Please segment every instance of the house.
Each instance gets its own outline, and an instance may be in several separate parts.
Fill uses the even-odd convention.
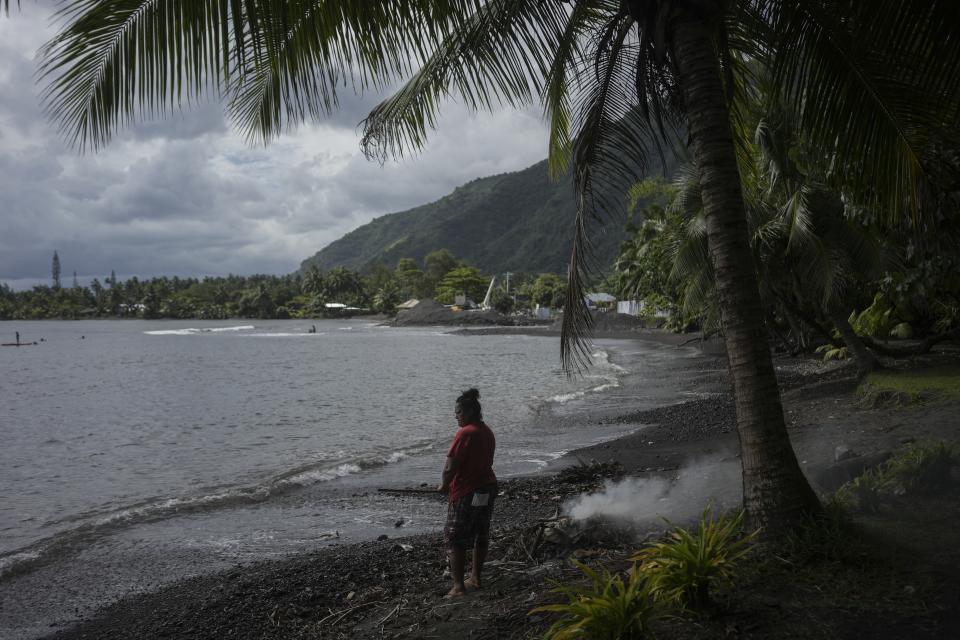
[[[617,302],[617,313],[622,314],[637,316],[641,315],[646,304],[642,301],[632,300],[621,300]]]
[[[584,296],[584,302],[589,310],[606,311],[614,309],[617,301],[616,297],[606,293],[589,293]]]
[[[626,300],[617,301],[617,313],[635,316],[645,315],[648,311],[648,305],[646,301]],[[671,313],[667,310],[656,308],[652,316],[659,318],[669,318]]]

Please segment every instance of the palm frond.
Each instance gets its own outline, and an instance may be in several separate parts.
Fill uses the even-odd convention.
[[[703,209],[699,171],[693,163],[682,164],[677,170],[673,182],[675,196],[668,206],[669,211],[680,215],[685,218],[689,218],[698,215]]]
[[[780,214],[787,230],[787,252],[800,253],[806,247],[817,240],[817,236],[814,221],[814,213],[811,208],[811,191],[809,187],[803,186],[789,196],[781,209]]]
[[[588,82],[577,106],[580,120],[583,124],[573,150],[574,166],[574,186],[578,195],[578,204],[574,227],[574,236],[568,269],[567,295],[561,330],[561,361],[568,372],[579,370],[589,362],[589,334],[593,324],[593,318],[585,300],[585,284],[596,267],[592,262],[591,240],[586,228],[591,220],[596,221],[600,215],[598,200],[603,199],[607,192],[599,191],[609,187],[608,176],[597,176],[596,169],[604,154],[603,142],[610,129],[619,126],[624,112],[630,110],[629,102],[621,92],[626,71],[623,53],[633,22],[625,13],[618,13],[611,20],[596,43],[595,82]]]
[[[418,72],[391,97],[376,107],[363,122],[364,133],[361,145],[368,156],[382,160],[403,155],[404,150],[422,148],[428,129],[434,127],[441,102],[454,93],[472,110],[489,109],[499,105],[522,106],[530,103],[543,86],[551,52],[556,48],[566,11],[557,3],[534,0],[496,0],[477,7],[443,41],[426,60]]]
[[[549,168],[552,176],[557,177],[566,172],[572,159],[573,140],[571,135],[572,115],[570,79],[575,76],[584,56],[584,46],[589,34],[597,32],[616,10],[616,6],[603,7],[591,2],[580,2],[575,4],[557,41],[557,47],[550,65],[542,94],[545,115],[549,123]]]
[[[754,38],[767,44],[766,54],[776,86],[782,88],[784,102],[798,105],[799,125],[812,144],[835,157],[836,179],[859,185],[861,194],[886,204],[891,220],[908,210],[915,211],[923,172],[925,144],[938,137],[955,140],[960,99],[960,6],[952,0],[883,0],[845,4],[839,13],[834,2],[823,0],[750,0],[744,13],[755,28]]]
[[[270,11],[261,16],[259,38],[244,40],[240,58],[243,65],[229,89],[229,110],[235,123],[250,141],[263,142],[307,120],[319,121],[338,107],[338,88],[351,87],[355,94],[367,89],[382,90],[395,79],[409,75],[418,64],[460,19],[459,12],[471,6],[471,2],[413,2],[390,5],[385,3],[294,0],[284,4],[279,11]]]
[[[67,23],[66,27],[41,50],[40,78],[49,82],[42,96],[48,113],[70,143],[83,149],[100,147],[108,141],[115,130],[137,118],[150,117],[163,110],[180,108],[184,101],[192,101],[204,93],[217,93],[216,83],[229,67],[222,56],[231,56],[231,34],[228,25],[243,25],[245,7],[240,3],[207,1],[188,3],[157,0],[128,1],[120,0],[80,0],[61,4],[55,18]]]
[[[48,83],[42,95],[47,111],[69,143],[82,149],[103,147],[119,127],[202,100],[220,99],[232,93],[231,110],[235,120],[248,135],[262,139],[275,135],[287,124],[329,112],[336,107],[337,88],[351,81],[359,88],[383,85],[405,70],[476,0],[418,1],[389,6],[357,0],[79,0],[61,3],[55,18],[66,25],[41,51],[40,78]]]

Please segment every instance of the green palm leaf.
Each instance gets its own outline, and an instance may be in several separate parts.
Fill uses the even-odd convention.
[[[929,140],[939,137],[956,139],[960,89],[960,45],[955,28],[960,21],[960,7],[951,0],[884,0],[844,3],[843,11],[837,11],[836,3],[823,0],[753,0],[743,14],[753,40],[766,43],[765,58],[773,74],[773,85],[782,91],[784,103],[799,105],[799,125],[814,145],[835,156],[837,178],[860,186],[862,194],[870,194],[887,205],[892,220],[908,207],[916,208],[925,159],[923,149]]]
[[[467,0],[406,2],[395,4],[325,0],[78,0],[62,3],[56,17],[67,25],[42,49],[41,77],[48,82],[43,99],[64,136],[78,148],[100,148],[119,127],[203,100],[228,98],[231,115],[249,139],[264,141],[307,118],[319,118],[337,107],[337,91],[350,84],[354,90],[381,88],[411,70],[477,3]]]

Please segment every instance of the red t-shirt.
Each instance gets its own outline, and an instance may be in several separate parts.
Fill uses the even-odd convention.
[[[495,449],[495,438],[491,429],[485,423],[469,424],[459,428],[453,439],[447,456],[454,459],[456,463],[456,471],[451,481],[449,491],[449,500],[453,502],[483,486],[496,483],[496,477],[492,468]]]

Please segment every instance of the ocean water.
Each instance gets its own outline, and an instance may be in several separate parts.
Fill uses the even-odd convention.
[[[434,487],[455,425],[453,406],[459,391],[475,385],[481,392],[485,418],[499,438],[495,468],[500,476],[535,472],[570,449],[618,436],[636,426],[615,425],[584,427],[584,414],[664,404],[705,390],[679,381],[677,362],[695,357],[691,352],[633,341],[600,341],[594,346],[594,365],[581,377],[568,379],[560,368],[558,339],[544,336],[464,336],[433,328],[385,328],[360,320],[290,321],[141,321],[7,322],[0,330],[37,345],[0,349],[0,516],[0,636],[35,637],[101,603],[184,576],[332,544],[433,529],[442,525],[437,504],[377,495],[377,487]]]

